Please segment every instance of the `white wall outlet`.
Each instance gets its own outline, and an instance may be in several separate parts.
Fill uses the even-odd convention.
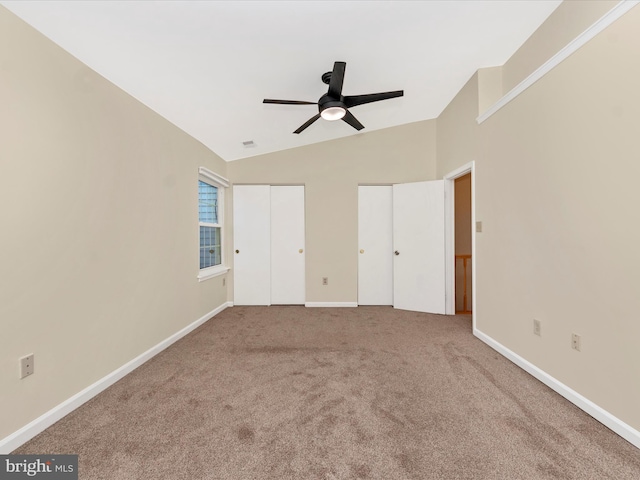
[[[577,334],[573,333],[572,335],[572,339],[571,344],[572,349],[579,351],[581,350],[581,336]]]
[[[476,224],[476,232],[481,233],[482,231],[482,223],[481,221],[477,221]]]
[[[20,359],[20,377],[21,379],[31,375],[34,373],[34,354],[30,354],[21,358]]]
[[[328,277],[322,277],[322,285],[328,285]]]
[[[541,321],[537,319],[533,319],[533,333],[536,335],[541,336]]]

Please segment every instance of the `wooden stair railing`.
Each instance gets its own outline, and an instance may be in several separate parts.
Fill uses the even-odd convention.
[[[469,308],[468,304],[467,295],[467,265],[471,258],[471,254],[466,254],[462,255],[455,255],[455,267],[457,273],[458,265],[458,260],[462,260],[463,274],[463,310],[458,310],[457,306],[458,290],[456,287],[456,314],[471,314],[472,312]]]

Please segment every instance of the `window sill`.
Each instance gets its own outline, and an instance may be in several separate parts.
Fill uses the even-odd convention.
[[[222,266],[217,266],[215,267],[211,267],[207,269],[201,270],[198,275],[198,281],[201,282],[227,273],[230,269],[230,267]]]

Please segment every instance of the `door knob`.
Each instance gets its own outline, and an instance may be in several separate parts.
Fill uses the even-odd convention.
[[[299,249],[299,253],[303,253],[303,249]]]
[[[364,249],[360,249],[360,253],[363,254],[364,253]]]
[[[240,253],[240,250],[236,250],[236,253]]]
[[[400,253],[399,252],[399,251],[395,250],[397,251],[394,252],[397,257]]]

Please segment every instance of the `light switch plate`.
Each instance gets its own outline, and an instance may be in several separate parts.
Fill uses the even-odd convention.
[[[482,223],[481,221],[477,221],[476,224],[476,232],[482,232]]]
[[[581,336],[577,334],[573,333],[572,336],[572,340],[571,345],[573,350],[581,351]]]
[[[534,319],[533,322],[533,333],[536,335],[541,336],[541,324],[540,320],[536,319]]]
[[[31,375],[34,373],[34,354],[30,354],[21,358],[20,359],[20,377],[21,379]]]

